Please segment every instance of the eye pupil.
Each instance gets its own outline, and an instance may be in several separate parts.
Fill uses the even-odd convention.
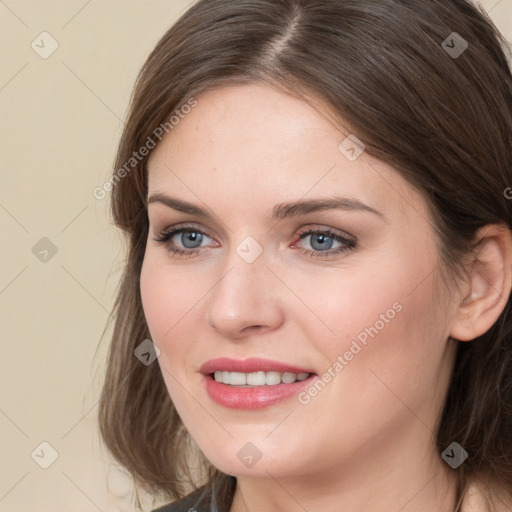
[[[200,246],[202,239],[202,234],[201,234],[197,232],[184,232],[182,235],[182,244],[187,248],[196,248]],[[193,244],[198,243],[197,246]],[[188,245],[191,243],[193,245]]]
[[[315,236],[314,236],[312,240],[311,245],[313,248],[315,250],[330,249],[332,245],[333,240],[331,237],[323,235],[324,234],[319,234]],[[314,246],[318,243],[316,247]]]

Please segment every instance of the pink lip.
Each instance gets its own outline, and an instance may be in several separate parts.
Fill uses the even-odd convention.
[[[313,383],[317,375],[309,369],[292,366],[279,362],[255,358],[243,360],[236,360],[225,358],[220,358],[209,361],[201,366],[200,372],[204,374],[204,380],[207,393],[214,402],[225,407],[234,409],[253,410],[266,408],[293,396],[298,394]],[[260,371],[271,371],[314,374],[302,381],[297,381],[291,384],[282,383],[272,386],[239,387],[227,385],[214,380],[211,375],[216,371],[242,372],[246,373]]]
[[[218,358],[209,361],[203,364],[200,369],[200,372],[204,374],[210,374],[216,371],[221,371],[240,372],[247,373],[261,371],[276,371],[282,373],[286,372],[297,373],[315,373],[312,369],[298,367],[275,361],[258,358],[250,358],[243,360],[238,360],[227,358]]]

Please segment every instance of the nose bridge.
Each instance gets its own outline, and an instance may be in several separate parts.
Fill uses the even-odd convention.
[[[282,313],[277,295],[271,292],[275,287],[275,278],[266,265],[266,260],[263,248],[248,237],[232,250],[227,258],[222,276],[214,287],[208,300],[207,317],[207,323],[225,337],[236,338],[242,336],[247,327],[276,328],[282,320]]]

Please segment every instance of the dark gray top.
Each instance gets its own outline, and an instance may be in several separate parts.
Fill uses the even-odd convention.
[[[208,497],[204,493],[204,487],[201,487],[177,502],[172,503],[154,510],[152,512],[210,512],[210,505]]]

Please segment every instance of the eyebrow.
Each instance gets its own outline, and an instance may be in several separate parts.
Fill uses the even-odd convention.
[[[337,197],[327,198],[307,200],[302,200],[278,204],[273,208],[271,220],[281,220],[290,217],[302,216],[316,212],[335,209],[347,211],[359,211],[371,213],[385,220],[385,215],[355,198]],[[213,219],[214,215],[206,209],[180,199],[168,196],[161,193],[154,193],[148,197],[148,204],[153,203],[160,203],[172,209],[185,213],[208,219]]]

